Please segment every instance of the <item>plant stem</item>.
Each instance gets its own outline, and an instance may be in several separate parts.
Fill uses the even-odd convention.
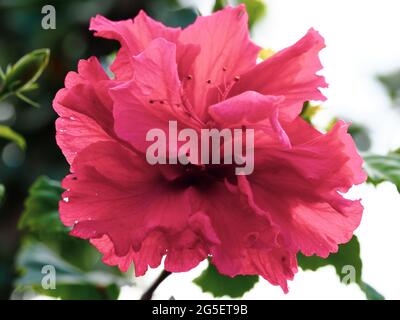
[[[140,300],[151,300],[155,291],[158,287],[158,286],[172,273],[164,270],[160,275],[154,282],[148,290],[142,295]]]

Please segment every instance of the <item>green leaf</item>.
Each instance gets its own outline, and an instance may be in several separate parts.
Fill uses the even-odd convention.
[[[353,138],[356,144],[357,148],[361,151],[367,151],[371,146],[371,140],[369,136],[368,129],[364,126],[360,124],[352,123],[348,130],[348,132]]]
[[[58,202],[60,201],[63,190],[59,182],[43,176],[37,179],[30,189],[28,197],[25,202],[25,208],[18,225],[20,229],[27,229],[32,234],[50,233],[50,234],[63,232],[65,233],[69,230],[61,223],[58,212]]]
[[[108,266],[102,263],[100,253],[87,241],[70,236],[69,232],[70,228],[65,227],[59,219],[58,206],[63,190],[59,182],[45,177],[39,177],[30,188],[28,197],[25,203],[25,208],[19,222],[19,227],[23,232],[22,246],[19,251],[16,264],[21,276],[15,285],[22,287],[29,287],[41,294],[68,299],[78,299],[82,298],[99,299],[112,298],[118,296],[118,286],[128,283],[117,268]],[[57,271],[57,290],[45,290],[40,286],[43,275],[41,272],[44,265],[52,265]]]
[[[36,82],[41,75],[48,64],[50,55],[50,49],[37,49],[23,56],[12,66],[8,66],[6,72],[1,71],[0,76],[2,80],[0,86],[0,101],[1,101],[12,95],[14,95],[26,103],[33,106],[37,107],[40,105],[22,94],[34,90],[39,87]]]
[[[247,12],[249,16],[249,28],[252,29],[256,23],[260,21],[267,13],[267,7],[264,1],[262,0],[235,0],[238,4],[242,3],[246,5]]]
[[[49,61],[50,51],[49,49],[37,49],[27,54],[22,57],[12,66],[8,69],[5,75],[4,86],[3,90],[10,92],[15,92],[23,90],[30,87],[40,76],[46,67]]]
[[[395,184],[400,193],[400,154],[397,152],[390,152],[387,156],[368,154],[363,156],[365,163],[365,169],[368,175],[368,182],[376,185],[382,182],[387,181],[391,182]]]
[[[100,258],[98,252],[86,241],[73,237],[68,234],[70,229],[64,226],[61,222],[58,211],[58,206],[63,190],[59,182],[50,179],[46,177],[39,177],[30,188],[28,197],[25,202],[24,211],[21,217],[18,225],[20,230],[24,231],[27,237],[42,242],[72,264],[84,270],[90,270]]]
[[[339,278],[342,283],[349,284],[353,282],[357,283],[368,299],[385,299],[376,290],[362,281],[362,261],[360,257],[360,246],[357,237],[353,236],[352,240],[346,244],[340,245],[337,253],[330,254],[328,258],[324,259],[316,256],[305,256],[300,253],[297,258],[299,266],[304,270],[310,270],[315,271],[322,267],[330,265],[334,267]],[[353,280],[349,275],[355,275]]]
[[[377,77],[380,82],[384,85],[391,99],[395,101],[400,98],[400,70],[385,75],[381,75]]]
[[[208,268],[202,272],[202,274],[197,278],[192,281],[200,287],[201,287],[204,292],[209,292],[215,297],[221,297],[226,295],[231,297],[236,298],[242,297],[247,291],[251,290],[254,286],[259,280],[259,276],[237,276],[233,278],[220,274],[214,266],[209,262]]]
[[[337,253],[330,254],[328,258],[324,259],[317,256],[311,256],[307,257],[301,254],[298,255],[298,263],[300,267],[304,270],[310,270],[314,271],[324,266],[330,265],[334,266],[337,274],[340,278],[341,281],[343,281],[343,277],[347,274],[342,272],[344,267],[348,265],[355,267],[356,282],[358,283],[361,279],[362,266],[362,262],[359,255],[360,253],[360,249],[358,240],[356,236],[354,236],[351,241],[344,245],[340,245]]]
[[[69,285],[61,285],[57,286],[56,290],[46,290],[39,286],[33,287],[34,291],[39,294],[61,299],[64,300],[114,300],[118,299],[120,291],[119,287],[113,284],[104,288],[104,287],[83,284]]]
[[[111,290],[108,296],[108,289],[115,286],[117,287],[128,284],[127,280],[117,275],[102,271],[94,271],[86,272],[69,263],[49,248],[43,244],[38,242],[28,242],[24,244],[17,257],[16,263],[18,271],[23,275],[16,281],[16,286],[20,288],[27,287],[31,287],[38,293],[54,297],[58,297],[64,299],[102,299],[106,298],[115,299],[115,289]],[[43,288],[42,283],[43,277],[47,274],[44,270],[44,266],[50,266],[54,268],[55,272],[55,289],[49,289]]]
[[[5,196],[5,188],[3,184],[0,184],[0,204],[2,203],[3,199]]]
[[[170,10],[166,10],[161,13],[158,14],[157,18],[165,24],[172,27],[180,27],[184,28],[193,23],[196,19],[198,17],[198,13],[192,8],[182,8],[184,9]]]
[[[264,1],[262,0],[236,0],[234,1],[236,5],[241,4],[245,4],[246,8],[249,18],[249,28],[252,29],[257,22],[258,22],[266,15],[267,11],[267,7]],[[213,8],[213,12],[223,9],[225,7],[229,4],[229,1],[225,0],[216,0]]]
[[[361,288],[364,292],[365,293],[368,300],[385,300],[384,296],[382,295],[378,292],[372,287],[368,284],[364,282],[363,281],[360,285]]]
[[[19,134],[9,127],[8,126],[0,125],[0,137],[11,141],[17,144],[20,148],[24,150],[26,147],[26,142],[23,136]]]
[[[308,101],[304,103],[303,106],[300,116],[306,121],[311,124],[312,124],[312,120],[317,113],[321,110],[321,106],[319,105],[313,105],[309,102]]]
[[[224,7],[228,5],[228,1],[226,0],[216,0],[213,8],[213,12],[223,9]]]
[[[16,92],[15,95],[17,97],[21,100],[25,102],[27,104],[33,107],[38,108],[40,107],[40,104],[27,97],[21,93],[26,91],[20,91],[20,92]],[[27,89],[30,90],[30,89],[31,88]]]

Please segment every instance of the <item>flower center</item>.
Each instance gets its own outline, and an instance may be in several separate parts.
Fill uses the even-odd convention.
[[[197,189],[206,191],[210,189],[215,182],[224,182],[225,179],[232,183],[236,184],[237,178],[235,172],[235,167],[232,165],[227,165],[223,164],[219,165],[197,165],[189,164],[184,167],[184,171],[181,176],[172,181],[173,186],[179,189],[185,189],[189,187],[196,187]]]

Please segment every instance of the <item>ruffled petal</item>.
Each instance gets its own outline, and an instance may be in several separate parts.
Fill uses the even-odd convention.
[[[279,105],[284,101],[284,97],[270,96],[263,95],[253,91],[248,91],[239,95],[210,106],[208,111],[212,119],[222,128],[242,128],[243,126],[247,128],[259,129],[268,134],[275,133],[282,144],[286,146],[290,147],[290,142],[288,137],[281,125],[279,121]]]
[[[240,77],[240,81],[234,86],[229,95],[234,96],[239,94],[244,91],[253,90],[266,95],[285,96],[285,101],[281,108],[280,112],[281,118],[288,120],[292,120],[300,114],[304,101],[317,100],[323,101],[326,99],[322,94],[318,88],[328,87],[323,77],[316,74],[322,67],[318,54],[321,49],[325,47],[324,40],[315,29],[310,29],[306,35],[295,44],[275,54],[263,62],[259,64],[250,71]]]
[[[114,84],[107,76],[97,59],[93,57],[88,60],[80,60],[78,68],[78,73],[72,72],[68,74],[65,82],[66,88],[60,90],[57,94],[53,102],[54,110],[58,113],[59,117],[56,122],[56,136],[57,142],[70,165],[75,158],[76,154],[92,143],[100,141],[109,141],[114,139],[112,108],[112,101],[109,96],[108,91]]]
[[[100,238],[104,235],[108,236],[114,244],[116,254],[120,256],[126,255],[132,247],[137,250],[150,231],[161,230],[174,233],[179,232],[188,224],[190,209],[187,192],[176,193],[174,189],[169,188],[163,177],[155,168],[150,166],[145,160],[116,142],[99,142],[91,145],[79,153],[73,163],[70,175],[64,179],[63,186],[66,190],[63,194],[63,199],[60,203],[60,216],[63,223],[68,226],[73,226],[72,235],[87,239]]]
[[[172,272],[181,272],[188,271],[197,266],[199,263],[207,258],[212,248],[219,244],[220,242],[219,238],[214,230],[209,217],[203,212],[199,211],[190,217],[190,221],[189,223],[190,227],[180,234],[172,241],[173,245],[168,250],[168,254],[166,255],[165,266],[165,270]]]
[[[233,277],[237,275],[261,275],[273,285],[279,285],[287,292],[287,280],[291,280],[297,269],[295,256],[294,252],[290,252],[282,247],[278,239],[278,230],[270,221],[268,216],[256,212],[248,204],[246,198],[233,188],[227,188],[223,183],[216,183],[204,193],[199,192],[195,198],[200,200],[199,204],[208,215],[220,243],[211,248],[212,262],[220,273]]]
[[[288,250],[283,246],[276,248],[268,251],[264,251],[257,249],[249,249],[246,253],[248,258],[244,258],[244,264],[243,269],[246,270],[246,274],[253,275],[261,275],[272,284],[280,286],[285,293],[289,293],[287,281],[289,280],[293,280],[294,276],[298,271],[296,254]]]
[[[300,132],[299,136],[312,138],[301,142],[298,138],[290,149],[268,148],[255,150],[256,163],[254,173],[247,177],[250,187],[243,192],[251,193],[252,205],[257,206],[262,210],[270,213],[271,220],[280,228],[286,247],[293,251],[301,250],[306,255],[316,254],[322,257],[326,257],[332,252],[336,252],[339,244],[348,242],[351,238],[361,219],[363,208],[359,201],[346,200],[340,193],[347,191],[353,185],[365,182],[366,176],[362,169],[362,159],[357,153],[354,143],[347,131],[347,125],[343,122],[338,122],[334,128],[327,134],[316,133],[309,124],[309,132]],[[295,121],[287,131],[290,137],[299,129],[308,131],[304,123]]]
[[[116,265],[125,273],[134,262],[136,276],[141,276],[145,274],[149,267],[154,268],[159,266],[162,260],[163,256],[166,256],[165,263],[165,270],[172,272],[185,272],[195,267],[208,256],[211,247],[219,243],[219,239],[216,236],[213,230],[208,217],[203,212],[198,212],[189,217],[189,223],[186,229],[171,236],[164,232],[156,231],[150,232],[143,241],[139,250],[130,249],[126,255],[118,256],[115,252],[114,245],[107,235],[97,239],[92,239],[91,242],[103,255],[103,262],[110,265]]]
[[[239,126],[258,123],[273,116],[276,112],[277,106],[283,100],[281,97],[271,96],[266,96],[253,91],[248,91],[239,95],[213,105],[209,106],[209,113],[216,122],[222,126],[227,127],[241,127]]]
[[[110,93],[114,101],[114,109],[115,131],[120,138],[128,142],[138,150],[144,153],[152,142],[146,141],[146,135],[152,129],[161,129],[163,132],[168,133],[169,121],[177,121],[180,127],[191,127],[195,126],[189,114],[185,109],[181,96],[181,86],[177,71],[176,56],[176,45],[161,38],[158,38],[151,42],[147,48],[140,54],[133,58],[135,69],[132,80],[112,89]]]
[[[90,25],[90,30],[96,31],[94,35],[108,39],[118,40],[121,44],[121,48],[114,63],[112,64],[111,69],[119,80],[129,80],[133,71],[133,67],[130,63],[133,56],[137,55],[145,49],[151,41],[157,38],[163,38],[172,42],[176,42],[181,32],[181,28],[172,28],[164,26],[163,24],[148,17],[144,11],[140,11],[140,13],[133,19],[118,21],[111,21],[104,17],[99,15],[92,19]]]
[[[234,81],[235,76],[239,75],[249,70],[255,66],[258,53],[260,48],[250,41],[248,27],[248,17],[244,5],[241,5],[235,8],[229,7],[217,12],[210,16],[198,17],[194,23],[182,31],[179,41],[185,44],[192,44],[200,46],[201,50],[194,63],[190,73],[194,77],[187,84],[187,89],[189,97],[193,104],[196,111],[200,118],[206,115],[207,109],[206,100],[209,89],[213,88],[224,83],[228,84]]]

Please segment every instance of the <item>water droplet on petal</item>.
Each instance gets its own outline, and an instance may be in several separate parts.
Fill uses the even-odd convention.
[[[69,202],[69,198],[68,197],[64,197],[63,200],[66,204],[67,203]]]

